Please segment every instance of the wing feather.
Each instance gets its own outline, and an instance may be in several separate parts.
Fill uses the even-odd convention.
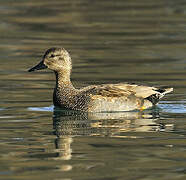
[[[161,98],[162,97],[167,93],[171,92],[173,90],[172,88],[164,87],[159,87],[159,88],[148,86],[133,84],[125,84],[122,83],[118,84],[106,84],[95,86],[90,86],[84,89],[84,91],[90,92],[93,95],[98,95],[104,97],[127,97],[132,95],[138,97],[138,98],[142,98],[144,99],[156,94],[157,96]]]

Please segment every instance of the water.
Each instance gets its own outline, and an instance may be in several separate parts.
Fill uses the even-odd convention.
[[[154,180],[161,179],[166,180],[177,179],[181,180],[186,178],[186,68],[185,61],[186,53],[185,49],[186,39],[185,21],[186,17],[186,2],[182,0],[175,1],[171,0],[156,1],[146,0],[107,1],[67,0],[60,1],[38,0],[29,1],[23,0],[17,1],[9,0],[1,1],[0,14],[1,19],[0,26],[0,64],[0,98],[0,179],[6,180],[13,179],[45,179],[64,180],[79,179],[104,180],[127,179]],[[151,85],[168,85],[174,87],[174,92],[166,96],[155,109],[143,112],[99,113],[75,113],[71,111],[61,111],[52,106],[52,93],[54,85],[54,74],[49,71],[42,71],[28,74],[27,70],[38,62],[45,50],[53,46],[63,46],[69,51],[73,59],[73,66],[72,81],[76,87],[104,83],[130,82],[143,83]]]

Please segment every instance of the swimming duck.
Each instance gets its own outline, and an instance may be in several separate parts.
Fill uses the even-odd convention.
[[[68,52],[63,48],[49,48],[45,53],[40,63],[28,70],[29,72],[33,71],[47,68],[54,71],[56,78],[56,84],[54,90],[53,97],[53,101],[54,105],[62,108],[67,109],[82,111],[93,112],[103,112],[118,111],[122,111],[143,110],[151,107],[157,104],[160,99],[166,94],[172,91],[174,88],[164,87],[153,87],[141,85],[124,83],[113,84],[91,85],[80,89],[76,89],[72,84],[70,78],[72,67],[72,63],[71,58]]]

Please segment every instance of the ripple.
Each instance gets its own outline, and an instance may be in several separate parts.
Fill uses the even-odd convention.
[[[160,107],[162,112],[173,113],[186,113],[186,101],[170,101],[172,102],[168,101],[170,102],[164,101],[162,101],[161,104],[158,105],[158,107]]]
[[[160,105],[159,103],[158,106],[161,110],[162,112],[173,113],[186,113],[186,101],[161,101]],[[54,106],[52,105],[48,107],[29,107],[28,110],[31,111],[38,111],[49,112],[53,112],[54,110]]]
[[[44,111],[53,112],[54,106],[52,105],[53,106],[45,107],[29,107],[28,110],[31,111]]]

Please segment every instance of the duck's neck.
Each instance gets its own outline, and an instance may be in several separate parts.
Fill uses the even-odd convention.
[[[71,82],[70,78],[71,72],[69,71],[63,71],[61,72],[60,70],[59,72],[55,72],[56,78],[56,89],[61,88],[65,88],[63,87],[67,88],[71,88],[75,89],[74,88]]]

